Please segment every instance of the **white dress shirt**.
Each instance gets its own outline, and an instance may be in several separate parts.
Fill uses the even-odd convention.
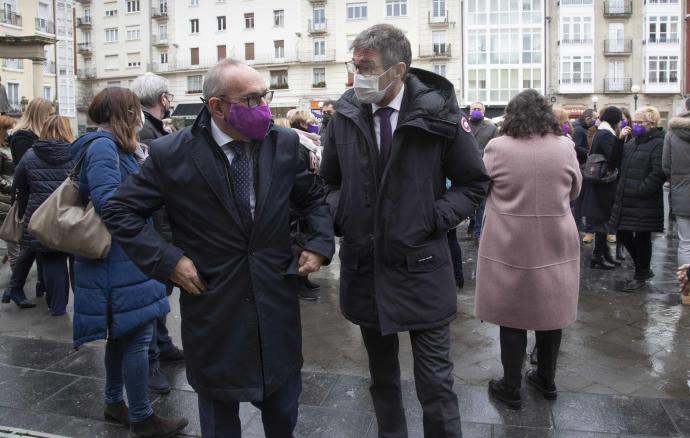
[[[393,108],[395,111],[392,112],[390,116],[390,121],[392,130],[392,134],[395,132],[397,125],[401,106],[405,87],[403,84],[399,92],[396,96],[387,106]],[[376,137],[377,145],[380,151],[380,122],[379,117],[374,114],[382,106],[372,103],[372,112],[374,115],[374,125]]]
[[[235,154],[230,145],[233,140],[234,139],[224,132],[218,127],[213,119],[211,119],[211,129],[212,137],[221,148],[225,154],[230,165],[232,164]],[[254,217],[256,199],[254,187],[254,168],[252,148],[250,143],[245,143],[245,149],[250,161],[250,176],[251,180],[250,189],[250,207],[252,218]]]

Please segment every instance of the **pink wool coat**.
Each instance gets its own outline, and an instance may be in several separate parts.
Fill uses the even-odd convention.
[[[550,135],[521,139],[504,136],[491,140],[485,150],[484,161],[492,182],[487,200],[477,265],[475,310],[477,318],[503,326],[531,330],[555,330],[567,326],[576,320],[579,293],[580,247],[578,231],[570,207],[570,201],[579,195],[582,179],[573,143],[568,137]]]

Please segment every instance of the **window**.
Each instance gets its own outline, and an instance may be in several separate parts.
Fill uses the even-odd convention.
[[[321,29],[325,29],[326,25],[325,7],[318,7],[313,9],[313,21],[314,29],[317,30]]]
[[[531,29],[527,28],[523,29],[522,40],[522,63],[541,63],[542,49],[541,51],[542,39],[541,29]]]
[[[592,56],[564,56],[561,60],[561,84],[592,84]]]
[[[541,0],[522,0],[522,21],[524,25],[529,23],[539,25],[542,21],[541,15],[542,9]]]
[[[541,69],[536,68],[534,69],[523,69],[522,72],[523,82],[522,89],[534,89],[541,92]]]
[[[252,62],[255,58],[255,56],[254,43],[245,43],[245,60],[249,61],[252,60]]]
[[[198,7],[199,5],[199,0],[190,0],[190,7]]]
[[[386,17],[396,17],[407,16],[407,0],[387,0],[385,5],[386,9]]]
[[[105,11],[105,17],[116,17],[118,12],[117,9],[111,9]]]
[[[107,28],[109,29],[105,29],[105,37],[106,43],[114,43],[118,41],[118,29],[116,28]]]
[[[325,88],[326,84],[325,72],[325,68],[314,68],[313,71],[313,87],[316,88]]]
[[[244,14],[245,24],[245,29],[253,29],[254,27],[254,13],[246,13]]]
[[[285,26],[284,25],[284,10],[274,10],[274,26],[279,27]]]
[[[202,93],[202,75],[194,75],[192,76],[187,76],[187,93]]]
[[[563,16],[561,23],[561,28],[562,32],[561,37],[561,42],[565,44],[591,44],[593,40],[592,37],[592,17],[588,16]]]
[[[190,48],[190,64],[193,65],[199,65],[199,48]]]
[[[126,29],[126,40],[130,41],[133,40],[139,40],[141,36],[141,33],[140,26],[127,26]]]
[[[44,86],[43,89],[43,98],[49,101],[52,101],[52,88],[49,86]]]
[[[317,57],[324,57],[325,55],[325,40],[321,39],[318,39],[314,40],[314,56]]]
[[[163,64],[167,64],[168,62],[168,54],[167,52],[164,52],[160,53],[160,63]]]
[[[432,17],[438,18],[445,17],[446,15],[446,1],[444,0],[432,0]]]
[[[226,58],[226,45],[218,45],[217,48],[217,60],[219,60],[219,61]]]
[[[217,30],[222,31],[226,30],[226,16],[218,16],[217,19]]]
[[[127,0],[127,12],[129,13],[140,12],[140,0]]]
[[[196,34],[199,33],[199,19],[190,19],[191,31],[192,34]]]
[[[518,64],[520,61],[520,33],[518,28],[509,28],[505,29],[491,29],[489,36],[489,64]]]
[[[288,89],[288,70],[275,70],[270,72],[270,87],[274,89]]]
[[[347,19],[352,20],[367,19],[367,2],[358,2],[354,3],[347,3]]]
[[[434,31],[432,33],[433,49],[433,53],[436,55],[443,54],[447,53],[446,35],[446,31]]]
[[[488,51],[487,44],[487,35],[485,30],[468,30],[468,64],[487,64],[487,55]]]
[[[490,101],[501,101],[507,102],[520,91],[519,76],[519,69],[505,69],[491,69],[490,74],[491,88],[489,97]]]
[[[105,69],[108,70],[117,70],[119,67],[119,59],[118,55],[106,55],[105,58]]]
[[[648,82],[651,84],[661,84],[678,83],[678,56],[649,56],[648,61]]]
[[[284,53],[284,40],[277,40],[275,41],[274,42],[274,57],[278,59],[283,58],[284,58],[285,54]]]
[[[435,64],[433,67],[435,73],[441,76],[446,77],[446,72],[447,72],[446,68],[446,64]]]
[[[160,37],[161,40],[167,40],[167,28],[168,30],[167,24],[160,24],[159,26],[158,33]]]
[[[128,53],[127,56],[127,67],[130,68],[137,68],[141,67],[141,54],[139,53]]]
[[[650,16],[647,18],[648,24],[647,28],[648,30],[648,34],[647,38],[649,43],[678,43],[679,39],[678,35],[679,25],[678,16]]]
[[[485,102],[488,100],[487,87],[487,70],[483,69],[479,70],[470,69],[468,72],[468,100],[473,101],[480,101]]]
[[[19,109],[20,102],[19,91],[19,83],[8,82],[7,87],[8,97],[9,103],[12,108]]]

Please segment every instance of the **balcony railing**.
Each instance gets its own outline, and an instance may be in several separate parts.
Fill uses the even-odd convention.
[[[289,85],[288,82],[281,82],[279,83],[271,83],[270,88],[270,89],[274,90],[278,90],[289,89]]]
[[[2,67],[12,69],[19,70],[23,69],[23,60],[21,59],[17,59],[3,58],[2,61]]]
[[[560,40],[560,44],[563,45],[589,45],[593,44],[593,40],[590,38],[585,38],[583,39],[564,39]]]
[[[151,43],[157,46],[165,46],[169,45],[169,39],[167,34],[162,34],[160,35],[152,35],[151,37]]]
[[[81,28],[91,28],[92,24],[92,17],[88,15],[85,16],[77,18],[77,26]]]
[[[167,3],[162,3],[157,7],[153,7],[152,10],[152,18],[157,19],[167,19],[168,17],[168,8]]]
[[[588,78],[561,78],[559,82],[560,82],[561,85],[578,86],[588,86],[592,85],[592,78],[590,77]]]
[[[22,26],[22,22],[21,15],[11,12],[3,11],[0,15],[0,20],[2,23],[17,26]]]
[[[89,42],[83,42],[77,44],[77,52],[85,56],[90,56],[93,50],[93,45]]]
[[[328,1],[326,0],[310,0],[308,1],[312,4],[324,4]]]
[[[308,23],[309,33],[313,34],[326,33],[327,31],[327,21],[324,20],[323,22],[315,23],[311,20],[310,19]]]
[[[606,39],[604,42],[604,54],[611,56],[621,56],[630,55],[632,52],[632,39]]]
[[[88,67],[89,68],[78,69],[77,71],[77,75],[78,79],[84,80],[88,79],[92,79],[96,78],[97,72],[96,73],[96,68]]]
[[[40,18],[35,18],[35,29],[38,31],[45,33],[53,34],[55,33],[55,29],[54,22],[51,21],[46,19]]]
[[[646,40],[646,44],[678,44],[680,41],[678,37],[666,37],[668,36],[662,37],[658,37],[654,36],[653,38],[650,38]]]
[[[319,54],[311,53],[297,56],[296,62],[305,62],[309,63],[312,62],[316,63],[321,62],[331,62],[335,61],[336,57],[335,50],[326,50],[323,54]],[[255,66],[258,61],[255,61]]]
[[[633,2],[625,0],[613,0],[609,1],[604,1],[604,16],[608,18],[627,18],[631,16],[633,11]]]
[[[576,6],[591,5],[593,4],[593,0],[560,0],[560,2],[559,2],[561,6]]]
[[[434,44],[430,46],[419,46],[419,58],[447,58],[451,57],[451,44]]]
[[[444,11],[444,15],[440,16],[434,16],[430,10],[428,13],[428,24],[432,26],[439,27],[444,27],[449,25],[448,12],[449,11]]]
[[[632,78],[604,78],[604,88],[603,86],[604,93],[629,93],[632,86]]]
[[[87,109],[90,105],[94,97],[93,93],[80,96],[77,100],[76,105],[77,109],[83,110]]]
[[[91,3],[91,0],[76,0],[78,3],[86,5]]]
[[[53,61],[45,61],[44,64],[44,73],[49,74],[56,74],[56,63]]]

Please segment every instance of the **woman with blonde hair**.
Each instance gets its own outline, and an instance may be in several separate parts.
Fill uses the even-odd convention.
[[[46,121],[50,116],[55,114],[55,109],[51,102],[43,98],[37,97],[30,102],[16,126],[10,139],[10,147],[14,163],[17,165],[28,149],[32,146],[34,141],[37,140],[42,128]]]
[[[75,139],[69,119],[59,116],[50,116],[44,124],[40,134],[40,139],[35,141],[32,146],[25,154],[15,171],[14,182],[20,216],[28,223],[36,209],[58,188],[67,177],[73,165],[70,153],[70,143]],[[49,312],[53,316],[65,315],[69,295],[68,254],[55,251],[42,245],[29,233],[25,226],[20,245],[35,252],[42,266],[40,279],[45,289]],[[18,270],[14,270],[12,276],[24,275]]]
[[[652,248],[651,233],[662,232],[664,224],[663,185],[666,179],[662,166],[665,132],[659,125],[661,117],[656,107],[648,106],[634,113],[632,127],[628,126],[622,129],[619,136],[621,140],[632,133],[633,138],[625,143],[620,174],[609,225],[618,231],[617,237],[632,257],[635,267],[634,277],[622,288],[622,292],[632,292],[645,286],[647,280],[655,276],[650,266],[651,262]]]
[[[572,140],[573,126],[570,120],[568,112],[561,108],[554,107],[553,111],[560,126],[562,134]]]

